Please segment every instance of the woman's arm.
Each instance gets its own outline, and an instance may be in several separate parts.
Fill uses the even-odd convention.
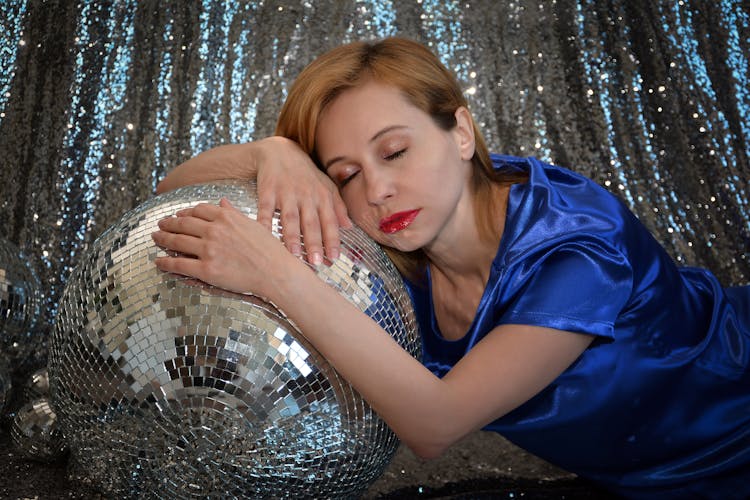
[[[296,277],[279,282],[279,295],[274,301],[294,320],[306,337],[388,424],[405,444],[423,458],[435,458],[468,434],[481,428],[514,409],[538,393],[575,361],[591,342],[591,336],[526,325],[503,325],[495,328],[441,379],[437,377],[407,353],[377,324],[311,273],[301,273]]]
[[[382,328],[315,275],[304,263],[285,252],[277,240],[223,200],[219,206],[203,205],[180,212],[178,217],[164,220],[154,238],[158,244],[196,257],[167,257],[156,260],[160,269],[195,277],[229,290],[240,292],[252,291],[271,300],[293,320],[312,344],[361,395],[415,453],[425,458],[437,456],[456,441],[505,414],[535,395],[570,365],[591,344],[591,336],[532,326],[505,325],[495,328],[442,379],[435,376],[399,346]]]
[[[504,325],[495,328],[440,380],[399,346],[382,328],[311,273],[300,274],[278,282],[279,292],[274,301],[294,320],[306,337],[336,369],[361,395],[415,453],[424,458],[436,457],[465,436],[513,410],[543,389],[576,360],[591,342],[591,336],[526,325]]]
[[[258,169],[258,162],[257,157],[260,153],[261,141],[248,143],[224,145],[203,152],[179,165],[168,172],[165,178],[160,181],[156,188],[156,193],[161,194],[184,186],[224,179],[255,179]]]
[[[321,263],[323,252],[332,260],[338,256],[340,245],[338,226],[350,227],[351,223],[345,206],[336,187],[328,177],[320,171],[295,142],[282,137],[270,137],[265,139],[244,144],[224,145],[204,152],[174,168],[157,186],[158,194],[184,186],[224,179],[256,179],[258,190],[258,222],[270,230],[274,211],[279,210],[285,246],[295,255],[301,255],[301,234],[305,239],[305,248],[310,262],[316,264]]]

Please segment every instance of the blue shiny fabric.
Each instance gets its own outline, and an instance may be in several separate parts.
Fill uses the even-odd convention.
[[[529,181],[511,187],[504,232],[474,321],[465,337],[453,342],[442,338],[433,313],[428,274],[426,284],[406,283],[413,300],[423,339],[423,364],[441,377],[473,346],[499,324],[527,324],[595,335],[595,340],[579,359],[537,396],[486,427],[540,457],[628,498],[750,498],[750,286],[723,288],[708,270],[678,267],[648,231],[617,198],[588,179],[573,172],[532,159],[492,155],[496,168],[527,170]],[[487,384],[513,383],[498,379]]]

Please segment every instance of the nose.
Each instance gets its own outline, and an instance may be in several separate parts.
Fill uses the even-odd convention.
[[[387,169],[380,167],[376,167],[363,170],[366,187],[366,195],[368,203],[372,205],[380,205],[395,194],[395,188],[391,172]]]

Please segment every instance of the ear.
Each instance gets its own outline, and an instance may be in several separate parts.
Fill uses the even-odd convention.
[[[460,151],[461,158],[464,160],[471,160],[475,151],[475,137],[472,117],[469,111],[466,107],[461,106],[455,111],[456,125],[452,131]]]

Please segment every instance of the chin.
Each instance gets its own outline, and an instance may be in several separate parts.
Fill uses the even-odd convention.
[[[413,238],[413,234],[409,235],[409,228],[392,234],[385,233],[378,228],[376,224],[368,223],[358,223],[355,219],[355,223],[362,229],[374,240],[380,245],[402,252],[408,253],[419,249],[423,247],[423,242],[418,242]]]
[[[420,249],[424,246],[409,240],[405,240],[401,238],[384,238],[376,239],[377,242],[382,245],[401,252],[407,253],[415,251]]]

